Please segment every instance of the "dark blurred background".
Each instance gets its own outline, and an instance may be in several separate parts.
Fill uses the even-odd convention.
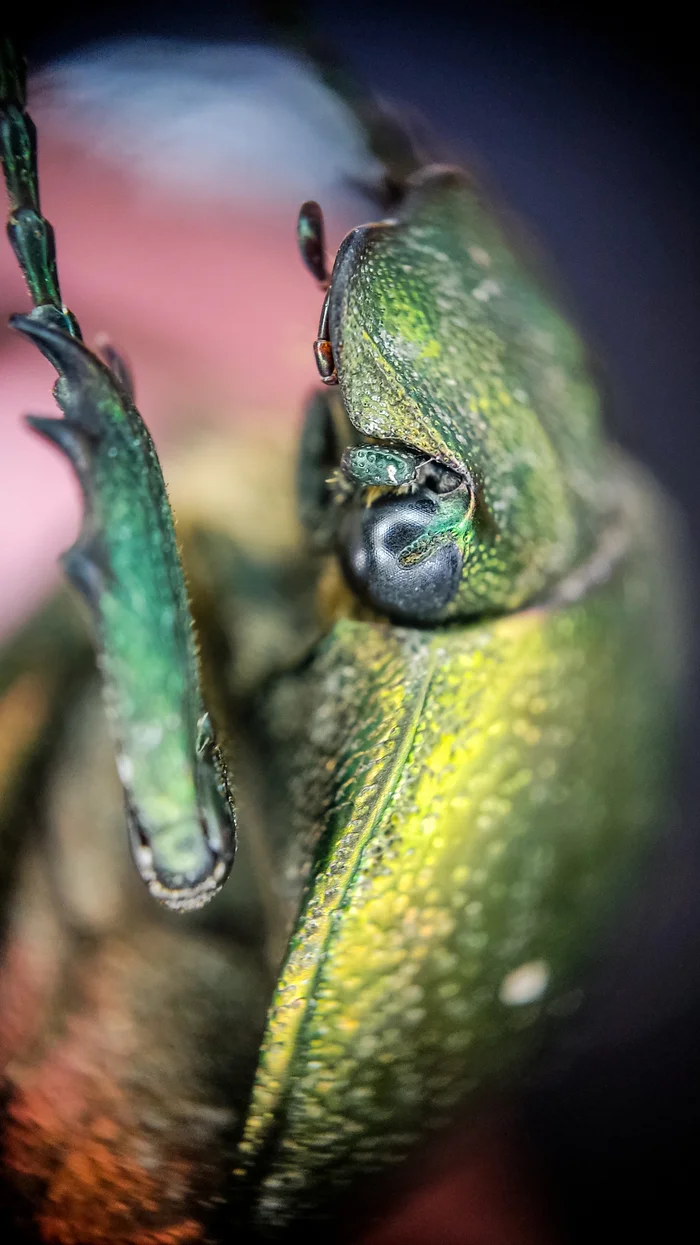
[[[699,531],[700,267],[698,241],[698,72],[691,18],[666,6],[628,15],[524,5],[460,6],[458,13],[439,4],[340,3],[304,5],[301,17],[367,87],[422,112],[453,156],[485,169],[508,203],[536,231],[555,260],[607,374],[613,434],[652,468],[684,510],[695,554]],[[521,1127],[567,1241],[633,1240],[649,1233],[653,1216],[662,1239],[671,1239],[682,1214],[693,1212],[693,1154],[700,1104],[696,1034],[700,1029],[700,861],[696,811],[700,805],[698,682],[690,685],[675,808],[656,849],[646,890],[636,895],[594,986],[584,1013],[563,1033],[547,1067],[522,1091]],[[284,6],[142,1],[137,4],[65,3],[39,26],[34,17],[21,34],[34,67],[98,38],[140,34],[261,42],[300,14]]]

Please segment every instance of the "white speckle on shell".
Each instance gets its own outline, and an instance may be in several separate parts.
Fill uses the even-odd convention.
[[[122,753],[118,753],[116,759],[117,769],[121,783],[125,786],[129,786],[133,779],[134,773],[134,768],[131,758]]]
[[[489,254],[484,248],[477,246],[470,247],[468,252],[474,263],[481,267],[489,267],[491,262],[491,258]]]
[[[502,981],[499,990],[499,998],[502,1003],[508,1006],[521,1006],[538,1001],[544,994],[549,984],[550,976],[549,966],[542,960],[525,962],[506,975]]]
[[[493,279],[487,278],[472,290],[472,295],[477,301],[488,302],[490,298],[501,293],[501,288],[498,282],[494,281]]]

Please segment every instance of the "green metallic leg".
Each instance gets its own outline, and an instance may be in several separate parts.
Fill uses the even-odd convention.
[[[77,473],[85,498],[85,516],[79,539],[63,559],[68,578],[88,602],[93,615],[106,704],[124,794],[132,848],[137,867],[155,898],[179,911],[200,907],[220,889],[230,870],[235,848],[235,817],[223,761],[201,693],[198,657],[189,603],[163,477],[152,440],[134,404],[124,368],[112,352],[105,363],[82,344],[79,326],[62,302],[57,274],[53,230],[40,211],[34,126],[25,111],[24,72],[12,48],[3,44],[0,77],[0,147],[10,203],[9,236],[35,306],[27,315],[13,317],[12,326],[31,339],[59,373],[53,392],[64,419],[30,418],[30,425],[65,453]]]

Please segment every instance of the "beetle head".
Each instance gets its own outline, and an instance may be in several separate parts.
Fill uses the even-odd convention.
[[[580,339],[475,188],[453,169],[433,168],[414,181],[398,218],[354,229],[339,247],[326,297],[316,351],[322,346],[325,382],[337,382],[355,443],[342,460],[344,514],[337,524],[337,546],[348,579],[377,609],[403,621],[432,622],[491,610],[512,609],[537,598],[590,548],[601,506],[597,393]]]

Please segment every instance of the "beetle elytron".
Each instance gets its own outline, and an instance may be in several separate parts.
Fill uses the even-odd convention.
[[[68,577],[91,608],[99,677],[73,597],[59,597],[8,646],[2,669],[5,938],[0,1039],[4,1060],[3,1194],[29,1241],[147,1243],[276,1236],[331,1211],[337,1192],[403,1158],[479,1089],[514,1073],[568,993],[657,807],[673,693],[676,610],[665,504],[649,478],[603,438],[599,396],[581,340],[477,186],[457,168],[416,167],[403,182],[395,216],[351,231],[326,274],[321,213],[308,203],[300,215],[301,254],[326,291],[314,353],[325,387],[312,400],[301,433],[298,497],[309,540],[292,567],[267,562],[258,576],[238,533],[185,516],[176,534],[159,464],[119,356],[89,350],[59,292],[51,228],[39,209],[34,135],[18,63],[6,46],[2,74],[2,155],[10,202],[9,235],[34,305],[12,322],[56,367],[59,418],[32,417],[31,424],[70,458],[86,495],[83,532],[64,560]],[[275,640],[257,663],[246,649],[259,618],[273,608]],[[120,853],[124,821],[137,870],[162,908],[124,871]],[[197,912],[222,889],[233,860],[238,817],[241,856],[212,911]],[[264,497],[252,501],[250,523],[263,522]]]

